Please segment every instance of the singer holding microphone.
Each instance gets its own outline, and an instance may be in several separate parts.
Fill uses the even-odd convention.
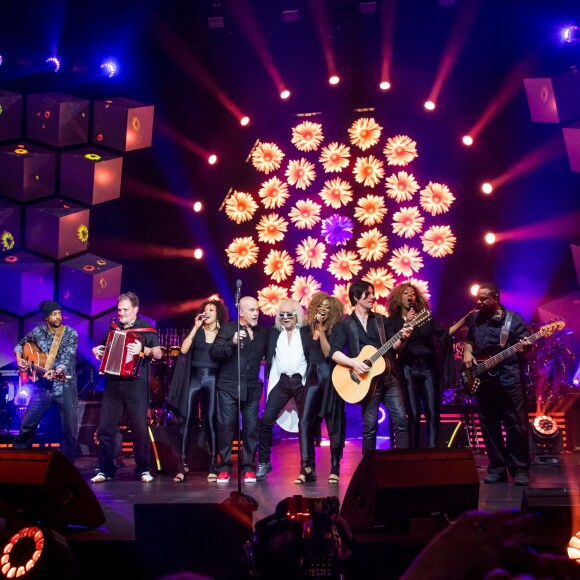
[[[228,321],[228,312],[223,302],[219,300],[207,300],[202,304],[199,312],[195,318],[193,328],[183,341],[177,363],[174,372],[168,397],[168,405],[174,409],[177,415],[179,428],[180,462],[178,472],[172,480],[176,483],[182,483],[185,479],[188,471],[187,460],[192,433],[198,419],[198,410],[200,406],[207,446],[210,456],[209,471],[207,481],[214,484],[217,480],[216,462],[217,444],[217,403],[216,384],[218,363],[211,358],[209,353],[221,326]]]
[[[410,436],[410,448],[421,448],[420,431],[420,418],[423,410],[427,429],[426,436],[427,447],[434,448],[438,446],[440,415],[441,385],[448,385],[454,382],[452,375],[455,371],[451,337],[468,319],[475,312],[472,310],[447,330],[431,317],[424,325],[415,327],[407,341],[401,343],[398,349],[398,363],[401,370]],[[411,320],[424,309],[430,310],[430,304],[419,288],[408,283],[402,283],[393,288],[388,298],[389,324],[396,333],[402,328],[404,323]]]

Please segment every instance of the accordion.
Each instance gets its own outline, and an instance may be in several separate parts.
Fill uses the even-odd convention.
[[[138,332],[118,330],[109,330],[105,348],[105,352],[101,361],[99,373],[114,376],[138,378],[139,370],[142,358],[139,354],[132,356],[127,353],[127,346],[143,339]]]

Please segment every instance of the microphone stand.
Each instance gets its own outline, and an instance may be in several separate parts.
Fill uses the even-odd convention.
[[[240,337],[240,304],[241,280],[236,280],[236,287],[235,303],[237,311],[237,382],[238,408],[238,440],[237,483],[237,491],[231,492],[230,496],[222,503],[235,504],[245,504],[251,506],[251,511],[256,511],[258,508],[258,502],[251,496],[242,493],[241,489],[242,477],[242,426],[241,403],[241,357],[242,341]]]

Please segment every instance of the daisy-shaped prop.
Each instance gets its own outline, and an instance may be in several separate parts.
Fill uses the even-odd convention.
[[[275,143],[259,143],[252,152],[252,165],[259,171],[268,174],[276,170],[280,167],[284,154]]]
[[[416,146],[416,142],[406,135],[397,135],[388,139],[383,151],[389,165],[406,166],[418,156]]]
[[[423,243],[423,250],[432,257],[439,258],[452,253],[456,242],[456,238],[453,234],[449,226],[433,226],[427,230],[421,238]]]
[[[327,146],[322,148],[320,158],[319,156],[319,161],[322,165],[326,173],[339,172],[348,166],[350,157],[350,148],[343,144],[339,144],[336,142],[332,142]]]
[[[290,219],[298,229],[312,229],[316,223],[318,223],[321,219],[320,214],[322,207],[321,205],[309,199],[297,201],[295,206],[289,213],[289,217]]]
[[[287,290],[279,285],[272,284],[258,291],[258,302],[260,310],[267,316],[276,316],[280,302],[288,297]]]
[[[351,144],[352,144],[358,147],[363,151],[377,144],[381,135],[382,127],[376,123],[375,119],[363,117],[355,121],[348,130]]]
[[[437,183],[429,182],[426,188],[421,191],[420,196],[420,202],[423,209],[434,216],[448,212],[451,205],[455,199],[454,195],[450,191],[446,185]]]
[[[389,265],[398,275],[409,276],[423,267],[423,260],[420,256],[419,250],[410,247],[406,244],[399,248],[393,251],[393,255],[389,261]]]
[[[369,157],[361,157],[357,158],[353,171],[355,179],[358,183],[362,183],[366,186],[372,188],[376,186],[384,176],[385,172],[384,171],[383,162],[379,160],[372,155],[367,156]]]
[[[320,243],[317,239],[309,236],[296,247],[296,251],[297,261],[307,269],[314,268],[322,268],[325,259],[327,255],[324,244]]]
[[[425,218],[421,217],[420,213],[417,207],[402,208],[393,214],[393,232],[402,237],[410,238],[421,232],[422,230]]]
[[[285,175],[289,184],[294,185],[298,188],[304,190],[312,184],[316,177],[316,174],[314,165],[303,158],[289,161],[288,167],[285,172]]]
[[[287,184],[276,177],[272,177],[272,178],[262,183],[258,193],[265,208],[270,209],[282,207],[285,203],[287,198],[289,197],[288,186]]]
[[[230,244],[226,250],[229,262],[231,264],[238,268],[246,268],[257,262],[258,252],[258,248],[253,239],[253,237],[236,237]]]
[[[390,291],[395,286],[395,279],[391,273],[389,272],[387,268],[380,267],[378,268],[370,268],[363,279],[373,285],[375,290],[376,298],[387,297]]]
[[[327,206],[337,209],[344,205],[348,204],[353,198],[352,189],[350,183],[339,178],[338,178],[324,182],[324,187],[320,193],[320,196]]]
[[[345,245],[352,236],[353,234],[353,223],[348,217],[337,214],[334,214],[322,222],[322,233],[325,237],[326,242],[332,245]]]
[[[360,261],[357,257],[355,252],[342,249],[340,250],[330,258],[330,264],[327,270],[339,280],[351,280],[362,268]]]
[[[321,284],[311,276],[297,276],[291,287],[291,294],[293,299],[298,301],[303,306],[307,307],[310,302],[312,295],[320,290]]]
[[[368,195],[357,200],[357,207],[355,208],[354,217],[365,226],[370,226],[381,223],[388,210],[384,206],[384,199],[380,196]]]
[[[381,259],[388,249],[387,242],[387,237],[381,234],[377,228],[373,228],[373,229],[363,232],[357,241],[358,252],[362,260],[372,261]]]
[[[292,273],[294,269],[293,265],[294,261],[293,259],[286,250],[271,250],[264,262],[265,267],[263,271],[275,281],[280,282],[287,279]]]
[[[287,231],[287,222],[276,213],[271,213],[271,214],[263,216],[256,227],[259,241],[273,244],[284,239],[285,232]]]
[[[385,180],[387,196],[399,203],[411,200],[414,194],[419,188],[419,187],[413,175],[403,171],[393,174]]]
[[[321,124],[305,121],[292,129],[292,138],[291,142],[295,145],[298,150],[305,152],[317,150],[324,138]]]
[[[258,207],[258,205],[250,194],[244,192],[234,191],[226,201],[225,211],[228,218],[238,224],[251,220]]]

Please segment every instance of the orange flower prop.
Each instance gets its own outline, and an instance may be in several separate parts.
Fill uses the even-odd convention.
[[[333,142],[322,149],[319,159],[326,173],[335,172],[340,172],[348,166],[350,157],[350,148],[343,144],[338,144],[337,142]]]
[[[377,302],[375,302],[372,309],[375,313],[379,315],[388,316],[388,312],[386,306]]]
[[[263,182],[259,191],[258,194],[262,201],[266,209],[272,209],[281,207],[285,204],[286,200],[289,196],[288,185],[276,177],[274,177],[264,182]]]
[[[429,182],[426,188],[421,191],[420,196],[420,203],[424,210],[428,212],[433,216],[448,212],[451,205],[455,199],[455,198],[446,185],[437,183]]]
[[[427,230],[422,237],[423,246],[423,250],[432,257],[439,258],[452,253],[456,242],[456,238],[453,234],[449,226],[433,226]]]
[[[337,209],[353,200],[353,197],[351,185],[346,181],[337,178],[325,182],[324,187],[319,194],[327,206],[329,206]]]
[[[303,306],[307,307],[310,302],[312,295],[320,290],[321,284],[311,276],[307,276],[297,276],[291,288],[292,298],[297,301]]]
[[[410,278],[403,281],[404,283],[408,283],[416,288],[429,300],[431,297],[429,290],[428,282],[415,278]]]
[[[401,171],[388,177],[385,182],[387,195],[398,203],[411,200],[414,194],[419,188],[419,187],[413,175],[403,171]]]
[[[363,279],[373,285],[375,289],[375,294],[377,298],[383,297],[387,297],[390,291],[395,286],[395,280],[392,274],[388,270],[387,268],[380,267],[378,268],[370,268]]]
[[[292,273],[294,269],[293,265],[294,261],[293,259],[286,250],[271,250],[264,262],[265,267],[263,271],[275,281],[280,282],[287,279]]]
[[[383,151],[389,165],[394,165],[403,166],[407,165],[417,157],[416,142],[406,135],[398,135],[388,139]]]
[[[353,171],[356,181],[363,184],[368,187],[375,187],[384,176],[384,171],[383,162],[377,159],[372,155],[369,156],[357,158]]]
[[[252,154],[252,164],[257,170],[267,174],[278,169],[281,165],[284,154],[275,143],[259,143],[253,151]]]
[[[355,121],[348,130],[351,144],[357,146],[363,151],[377,144],[381,135],[382,127],[372,118],[364,118],[364,117]]]
[[[381,259],[388,249],[387,241],[387,237],[381,234],[377,228],[374,228],[363,233],[357,241],[358,252],[362,260],[372,261]]]
[[[317,150],[320,144],[324,138],[321,124],[306,121],[293,128],[292,133],[292,138],[291,142],[295,145],[298,150],[305,152]]]
[[[332,295],[340,301],[344,306],[345,312],[350,315],[354,309],[350,303],[349,294],[350,283],[346,284],[338,284],[334,285],[333,293]]]
[[[409,276],[423,267],[423,260],[419,255],[419,251],[406,245],[393,251],[393,255],[388,264],[398,275]]]
[[[424,224],[425,218],[421,217],[420,213],[417,207],[413,206],[414,207],[402,208],[393,215],[393,232],[402,237],[410,238],[421,232]]]
[[[296,248],[297,261],[307,269],[314,268],[322,268],[325,259],[327,255],[324,244],[318,242],[318,240],[309,236],[300,244]]]
[[[312,229],[316,223],[318,223],[321,219],[320,214],[322,206],[319,204],[309,199],[304,200],[299,200],[294,208],[293,207],[288,216],[298,229]]]
[[[230,244],[226,250],[229,262],[231,264],[238,268],[246,268],[257,262],[258,252],[258,248],[253,239],[253,237],[236,237]]]
[[[259,307],[263,314],[270,316],[276,316],[280,302],[288,297],[287,291],[285,288],[272,284],[258,291],[258,301]]]
[[[227,217],[238,224],[251,220],[258,207],[258,205],[250,194],[242,192],[234,191],[227,201],[225,209]]]
[[[380,196],[368,195],[357,200],[357,206],[355,209],[354,216],[358,221],[363,223],[365,226],[369,226],[381,223],[388,210],[384,206],[384,199]]]
[[[362,268],[360,261],[357,257],[354,251],[340,250],[330,258],[330,264],[327,270],[338,279],[347,280],[351,280]]]
[[[272,213],[262,217],[256,227],[259,241],[274,244],[275,242],[283,240],[285,233],[287,230],[287,222],[276,213]]]
[[[289,184],[294,185],[298,188],[304,190],[312,184],[316,176],[314,165],[303,158],[299,160],[291,160],[285,173]]]

